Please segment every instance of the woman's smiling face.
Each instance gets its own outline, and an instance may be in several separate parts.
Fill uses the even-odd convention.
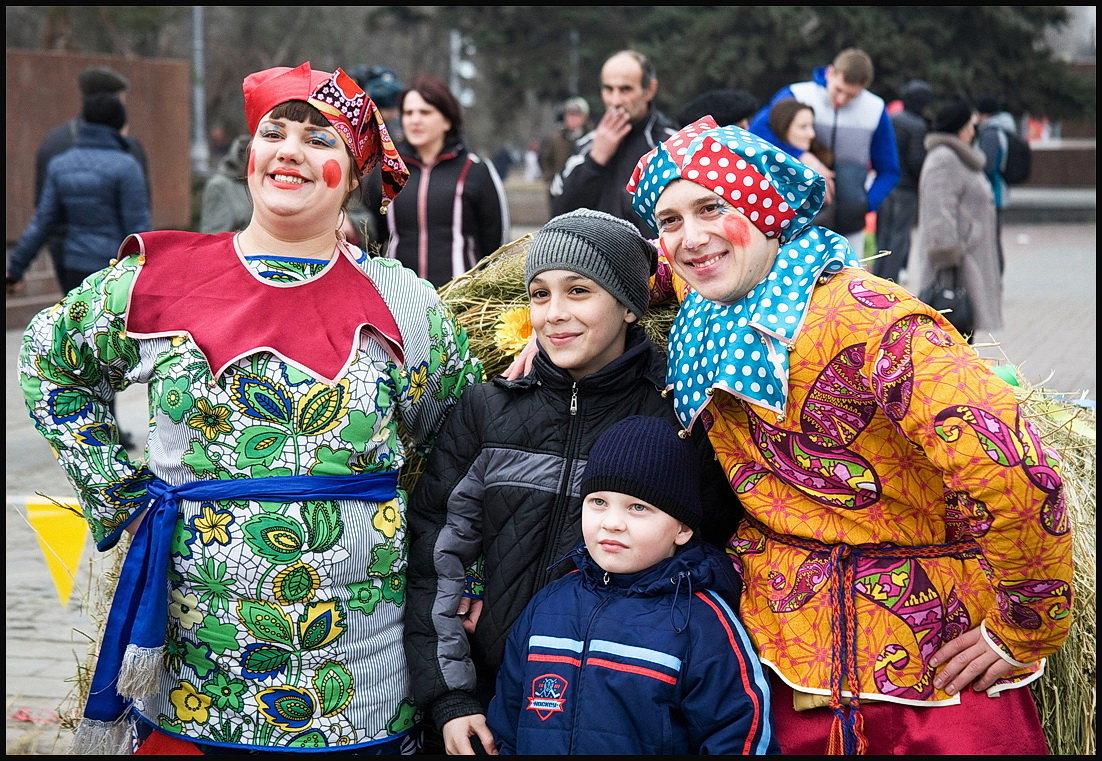
[[[317,210],[319,214],[337,215],[349,191],[358,184],[352,172],[352,160],[344,142],[334,128],[283,118],[272,118],[270,112],[260,122],[251,145],[247,179],[254,206],[263,212],[279,216],[293,215],[308,210]]]

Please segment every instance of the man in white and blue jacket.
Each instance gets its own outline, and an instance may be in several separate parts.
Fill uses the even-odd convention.
[[[736,616],[738,579],[726,554],[696,537],[703,515],[696,450],[667,419],[634,414],[608,427],[592,446],[581,484],[583,542],[569,556],[579,570],[549,584],[533,598],[511,630],[487,719],[499,754],[580,755],[760,755],[780,753],[771,722],[769,681],[746,633]]]
[[[777,101],[792,98],[813,107],[816,137],[833,151],[836,219],[831,229],[847,238],[852,249],[860,256],[864,248],[865,215],[875,211],[900,180],[901,172],[893,126],[884,101],[867,89],[873,79],[873,63],[864,51],[852,48],[840,52],[830,65],[816,68],[812,80],[793,84],[783,88],[751,119],[749,131],[781,148],[798,159],[803,152],[774,135],[768,124],[770,110]]]

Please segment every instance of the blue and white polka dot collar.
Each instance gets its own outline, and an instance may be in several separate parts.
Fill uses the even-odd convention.
[[[763,281],[738,302],[726,306],[707,300],[692,290],[684,300],[669,334],[667,381],[674,394],[676,410],[683,426],[690,428],[716,388],[783,415],[788,395],[789,348],[802,328],[813,289],[822,275],[836,272],[847,266],[860,266],[845,237],[821,227],[809,226],[780,247],[774,266]]]

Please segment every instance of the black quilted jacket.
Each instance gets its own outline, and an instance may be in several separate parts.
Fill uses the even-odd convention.
[[[439,727],[455,717],[486,712],[509,629],[531,597],[550,581],[574,569],[570,561],[560,562],[581,540],[579,478],[591,444],[612,422],[636,413],[675,418],[671,399],[662,396],[666,362],[642,329],[630,326],[627,352],[605,368],[577,382],[540,353],[531,374],[512,383],[500,377],[468,389],[449,416],[412,495],[408,515],[410,541],[405,640],[415,697]],[[742,511],[699,427],[694,438],[701,448],[705,517],[703,537],[721,546],[731,534]],[[484,564],[484,605],[476,631],[469,639],[454,613],[464,589],[465,570],[481,554]]]

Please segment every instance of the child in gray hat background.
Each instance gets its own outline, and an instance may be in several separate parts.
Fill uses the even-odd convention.
[[[727,554],[697,538],[702,518],[697,451],[667,419],[636,415],[618,421],[604,431],[591,448],[581,484],[583,541],[571,556],[579,570],[549,584],[533,598],[510,631],[488,719],[501,755],[760,755],[780,752],[772,731],[769,679],[729,601],[739,582]]]
[[[416,485],[408,514],[411,549],[407,580],[406,645],[415,698],[428,714],[428,735],[440,728],[447,753],[471,753],[473,742],[490,749],[494,741],[484,719],[510,628],[534,593],[574,568],[563,560],[581,540],[581,472],[593,442],[609,425],[637,413],[676,422],[671,401],[665,397],[665,359],[638,323],[649,302],[649,285],[658,254],[631,224],[602,212],[581,209],[553,218],[535,234],[527,255],[525,273],[533,335],[540,347],[530,372],[512,381],[500,376],[466,390],[447,421]],[[690,437],[699,461],[702,489],[702,537],[722,547],[742,512],[704,436]],[[483,590],[468,589],[466,568],[482,560]]]

